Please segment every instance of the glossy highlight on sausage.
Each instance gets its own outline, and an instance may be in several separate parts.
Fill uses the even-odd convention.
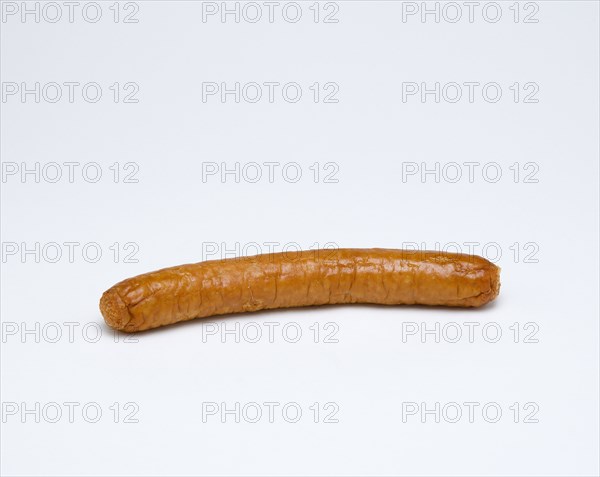
[[[283,253],[276,253],[209,261],[166,268],[124,280],[105,291],[100,300],[100,310],[107,324],[115,329],[127,332],[136,332],[193,319],[225,314],[280,308],[334,304],[365,303],[387,305],[433,305],[455,307],[479,307],[493,300],[498,295],[500,286],[500,268],[480,256],[444,252],[373,248],[369,249],[325,249]]]

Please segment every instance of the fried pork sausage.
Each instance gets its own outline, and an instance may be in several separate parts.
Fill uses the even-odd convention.
[[[289,253],[278,253],[208,261],[162,269],[127,279],[113,286],[102,295],[99,308],[107,324],[113,328],[127,332],[136,332],[188,320],[216,315],[280,308],[333,304],[362,303],[389,305],[437,305],[455,307],[478,307],[491,301],[499,294],[499,267],[478,256],[442,252],[389,249],[323,249]]]

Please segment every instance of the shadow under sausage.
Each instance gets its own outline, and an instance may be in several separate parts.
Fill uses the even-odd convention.
[[[149,336],[155,333],[164,333],[175,330],[182,327],[198,327],[204,324],[216,322],[224,323],[251,317],[261,319],[271,316],[285,314],[292,315],[302,313],[323,313],[329,310],[350,307],[361,309],[367,311],[382,310],[397,310],[399,314],[398,318],[401,319],[402,310],[434,310],[442,314],[473,313],[481,315],[492,312],[498,305],[499,297],[497,299],[481,307],[457,307],[422,305],[391,305],[360,303],[352,304],[340,304],[305,306],[273,309],[216,315],[184,321],[147,330],[131,333],[127,333],[113,330],[102,320],[103,327],[123,337],[139,334]]]

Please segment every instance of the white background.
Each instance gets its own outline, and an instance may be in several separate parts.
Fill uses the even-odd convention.
[[[494,24],[483,18],[480,8],[469,23],[467,6],[457,23],[415,15],[403,18],[403,2],[337,1],[336,23],[315,22],[313,2],[301,3],[303,17],[295,24],[276,13],[273,22],[202,18],[202,2],[137,2],[136,23],[114,22],[112,2],[101,2],[103,18],[91,24],[76,9],[73,24],[64,18],[55,23],[18,14],[2,19],[1,83],[95,82],[101,85],[104,95],[96,104],[82,98],[80,89],[71,104],[65,97],[55,103],[20,94],[5,97],[0,107],[2,170],[14,163],[31,168],[51,162],[79,164],[72,184],[64,177],[55,184],[35,175],[2,175],[2,472],[5,475],[598,475],[598,12],[597,2],[541,2],[518,5],[519,21],[515,23],[513,2],[500,2],[502,18]],[[124,278],[155,269],[219,256],[238,244],[277,242],[307,248],[330,242],[342,247],[401,247],[408,242],[437,244],[476,242],[474,252],[501,255],[496,262],[503,268],[500,299],[480,311],[368,306],[330,307],[249,314],[197,321],[136,335],[130,343],[104,326],[97,304],[103,291]],[[256,103],[215,95],[203,102],[202,83],[298,82],[304,94],[296,104],[277,96]],[[485,100],[478,89],[472,103],[465,96],[455,103],[417,95],[402,98],[403,83],[498,82],[503,97],[494,104]],[[278,162],[273,184],[265,176],[256,184],[232,175],[203,177],[203,163]],[[203,415],[203,403],[277,402],[273,423],[265,414],[256,424],[242,416]],[[454,184],[445,175],[403,176],[409,161],[443,169],[448,162],[479,164],[472,183],[464,176]],[[471,423],[468,415],[408,415],[406,403],[479,403]],[[338,84],[337,102],[316,104],[309,88],[314,82]],[[114,102],[110,85],[137,83],[136,103]],[[115,182],[110,166],[137,163],[136,183]],[[515,182],[511,164],[536,163],[535,183]],[[314,182],[314,164],[336,163],[336,183]],[[536,83],[535,103],[516,102],[510,85]],[[63,256],[55,264],[48,243],[78,242],[72,264],[63,245]],[[238,326],[253,337],[257,325],[264,335],[256,344],[233,335],[206,335]],[[103,178],[91,184],[80,175],[84,163],[101,165]],[[283,164],[297,162],[304,174],[296,184],[281,176]],[[64,416],[51,424],[55,412],[27,414],[25,410],[60,402]],[[280,413],[286,402],[302,408],[301,420],[291,424]],[[95,264],[81,255],[82,246],[94,241],[103,251]],[[82,406],[95,402],[103,416],[94,424],[82,417]],[[495,183],[482,176],[483,164],[495,161],[503,170]],[[481,415],[485,403],[496,403],[503,415],[495,424]],[[414,326],[444,329],[438,344],[434,335],[406,335]],[[133,242],[136,263],[124,263],[123,244]],[[283,325],[303,331],[297,343],[282,334]],[[63,402],[79,403],[71,423]],[[23,247],[40,247],[39,263]],[[537,23],[524,23],[523,15],[535,11]],[[310,407],[318,401],[321,410],[317,423]],[[332,343],[325,342],[325,331],[337,330]],[[331,409],[338,409],[332,423],[323,422]],[[457,323],[464,335],[452,344]],[[109,246],[120,243],[118,262]],[[215,242],[219,255],[205,256]],[[123,422],[133,408],[135,423]],[[271,341],[265,323],[275,328]],[[119,417],[109,407],[119,402]]]

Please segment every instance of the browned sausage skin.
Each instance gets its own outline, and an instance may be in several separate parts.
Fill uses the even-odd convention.
[[[127,279],[113,286],[102,295],[99,308],[108,325],[118,330],[129,332],[140,331],[191,319],[223,314],[278,308],[349,303],[441,305],[455,307],[478,307],[491,301],[498,295],[500,286],[500,268],[479,256],[429,251],[413,251],[393,249],[324,249],[290,253],[278,253],[209,261],[166,268]]]

